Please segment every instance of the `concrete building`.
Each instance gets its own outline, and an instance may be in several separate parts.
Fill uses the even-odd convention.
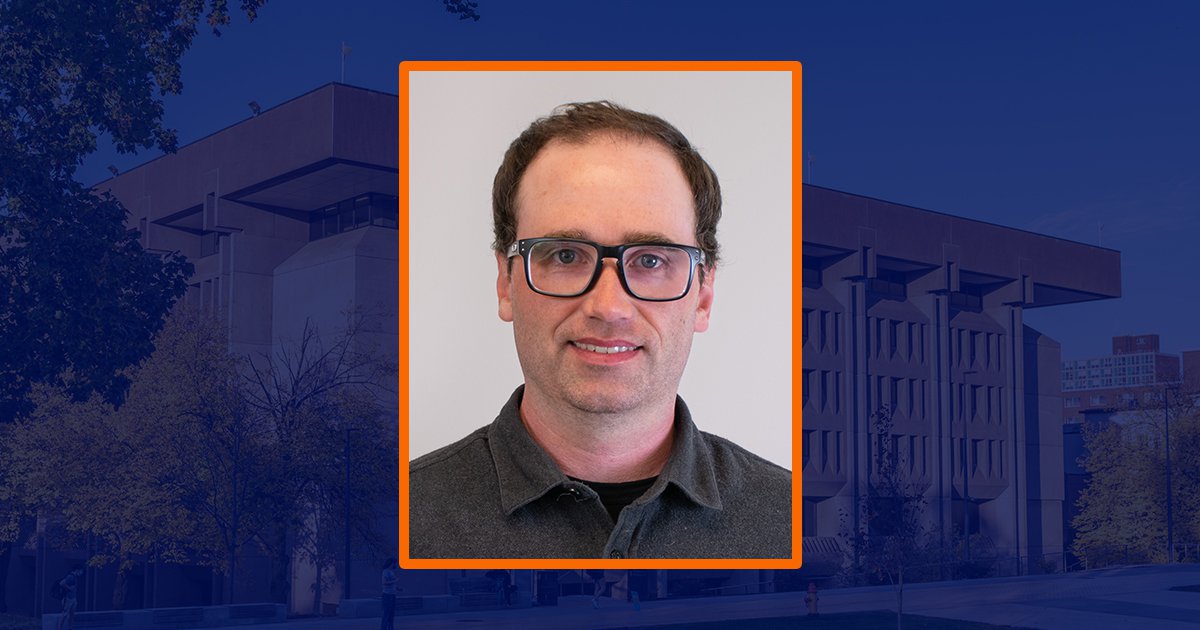
[[[874,414],[888,408],[894,423],[892,446],[909,481],[925,491],[931,526],[947,544],[960,531],[988,536],[999,555],[1016,560],[1018,568],[1062,559],[1063,463],[1060,344],[1024,323],[1024,310],[1120,296],[1119,252],[817,187],[805,188],[803,266],[803,434],[804,533],[807,547],[834,546],[848,523],[862,523],[861,504],[877,474]]]
[[[397,125],[396,96],[334,83],[304,94],[103,183],[131,211],[130,222],[141,230],[144,247],[152,251],[181,251],[196,265],[186,300],[212,310],[228,327],[231,353],[275,356],[285,344],[298,340],[306,325],[314,325],[328,335],[345,327],[347,311],[356,309],[381,315],[375,326],[358,340],[395,357],[397,345],[396,309],[398,280],[397,219]],[[316,570],[311,564],[294,559],[290,578],[292,614],[316,613],[313,592]],[[365,554],[353,563],[351,576],[362,596],[377,591],[379,558]],[[244,581],[239,590],[263,590],[258,600],[265,600],[268,566],[259,561],[261,573]],[[378,532],[395,547],[395,519],[387,519]]]
[[[397,344],[397,96],[332,83],[295,98],[95,186],[112,192],[129,211],[129,227],[139,229],[146,250],[183,253],[196,267],[185,300],[212,311],[227,327],[231,353],[272,357],[311,325],[330,337],[345,326],[350,309],[376,314],[375,325],[355,339],[395,359]],[[199,567],[141,564],[131,572],[128,603],[136,607],[212,604],[220,589],[210,570]],[[14,549],[17,556],[10,581],[9,602],[38,600],[48,582],[89,557],[85,550],[69,551]],[[280,568],[248,547],[238,575],[238,601],[268,601]],[[317,572],[311,564],[297,559],[291,563],[291,614],[315,613],[314,588]],[[377,595],[381,557],[357,549],[350,572],[357,596]],[[109,569],[88,569],[80,610],[108,608],[113,576]],[[377,530],[393,554],[396,545],[395,504]],[[326,590],[334,602],[339,596],[346,569],[338,561],[336,586]]]
[[[1025,559],[1062,554],[1063,477],[1059,345],[1022,322],[1025,309],[1116,297],[1121,293],[1118,252],[813,186],[804,187],[803,300],[803,459],[805,560],[809,575],[828,575],[840,566],[843,515],[855,515],[875,474],[872,414],[890,408],[896,426],[893,438],[909,476],[929,498],[929,520],[947,540],[963,529],[988,535],[1002,554]],[[397,295],[397,96],[333,83],[288,101],[103,183],[123,202],[149,251],[181,251],[196,265],[187,300],[216,312],[228,327],[231,352],[273,353],[310,323],[336,330],[347,308],[394,309]],[[638,590],[646,599],[677,594],[746,593],[783,578],[764,571],[636,571],[611,588]],[[195,567],[138,567],[131,578],[141,606],[204,605],[212,574]],[[84,552],[62,556],[14,548],[12,589],[34,584],[36,567],[52,575],[69,560],[86,559]],[[400,582],[409,595],[447,594],[456,580],[482,577],[483,571],[403,571]],[[519,572],[513,578],[525,598],[586,589],[572,572]],[[297,561],[289,574],[291,614],[316,613],[314,567]],[[247,600],[266,599],[274,568],[267,558],[246,558],[241,584]],[[351,563],[352,597],[375,595],[379,558],[362,553]],[[395,352],[397,328],[394,312],[362,341]],[[92,570],[81,609],[90,611],[112,576]],[[395,549],[395,520],[379,523]],[[337,602],[341,590],[330,589],[324,602]],[[10,591],[10,602],[33,593]]]

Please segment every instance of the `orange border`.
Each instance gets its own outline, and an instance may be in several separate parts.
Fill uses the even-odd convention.
[[[476,61],[458,62],[406,61],[399,64],[398,246],[399,250],[398,314],[399,516],[399,563],[405,569],[785,569],[800,568],[802,560],[802,413],[795,394],[802,388],[801,343],[795,331],[802,326],[802,256],[792,255],[792,455],[793,557],[780,559],[621,559],[585,558],[553,559],[414,559],[409,557],[408,463],[409,459],[409,298],[408,255],[409,233],[409,73],[424,71],[623,71],[630,72],[689,71],[759,72],[768,71],[792,73],[792,224],[793,250],[802,243],[802,65],[793,61],[767,61],[753,62],[719,61],[704,62],[686,61]]]

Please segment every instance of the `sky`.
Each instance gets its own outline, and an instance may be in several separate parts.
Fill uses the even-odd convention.
[[[1195,36],[1200,6],[1182,2],[944,3],[761,3],[616,0],[477,0],[480,21],[461,21],[445,11],[441,0],[324,3],[310,0],[267,3],[253,24],[240,17],[218,37],[202,31],[183,60],[183,93],[165,97],[167,123],[185,144],[249,117],[249,100],[267,108],[341,77],[341,43],[350,47],[343,76],[346,83],[396,93],[397,62],[406,59],[789,59],[804,64],[804,145],[812,166],[805,181],[830,188],[1115,249],[1122,253],[1123,298],[1028,311],[1026,322],[1061,342],[1064,359],[1108,355],[1112,335],[1159,333],[1166,353],[1200,348],[1200,280],[1200,149],[1200,39]],[[80,168],[79,180],[92,184],[108,177],[108,164],[126,171],[156,154],[119,155],[103,147]]]

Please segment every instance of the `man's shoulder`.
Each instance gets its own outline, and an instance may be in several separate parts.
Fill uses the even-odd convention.
[[[457,441],[421,456],[411,461],[409,465],[410,477],[414,482],[417,476],[437,475],[442,472],[456,468],[461,468],[465,460],[470,461],[485,457],[491,458],[488,442],[488,435],[489,425],[485,425]]]
[[[759,456],[730,440],[711,433],[700,432],[709,448],[715,469],[719,475],[731,475],[758,483],[779,484],[787,487],[789,491],[792,478],[791,471]]]

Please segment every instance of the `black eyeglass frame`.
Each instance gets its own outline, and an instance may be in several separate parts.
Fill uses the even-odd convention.
[[[651,302],[668,302],[680,300],[689,293],[693,282],[697,265],[705,264],[705,256],[702,249],[692,246],[672,243],[650,242],[641,242],[610,246],[580,239],[548,237],[519,239],[507,248],[507,258],[518,256],[522,258],[525,278],[530,289],[536,293],[550,297],[572,298],[582,296],[594,288],[603,270],[603,261],[609,257],[617,261],[616,270],[622,286],[627,294],[639,300]],[[685,251],[689,255],[690,263],[687,283],[681,295],[671,298],[646,298],[635,293],[629,286],[622,261],[625,251],[632,248],[645,246],[670,247]],[[591,280],[580,292],[572,294],[551,293],[538,289],[532,281],[530,260],[528,254],[531,248],[542,242],[566,242],[587,245],[596,249],[598,254]]]

